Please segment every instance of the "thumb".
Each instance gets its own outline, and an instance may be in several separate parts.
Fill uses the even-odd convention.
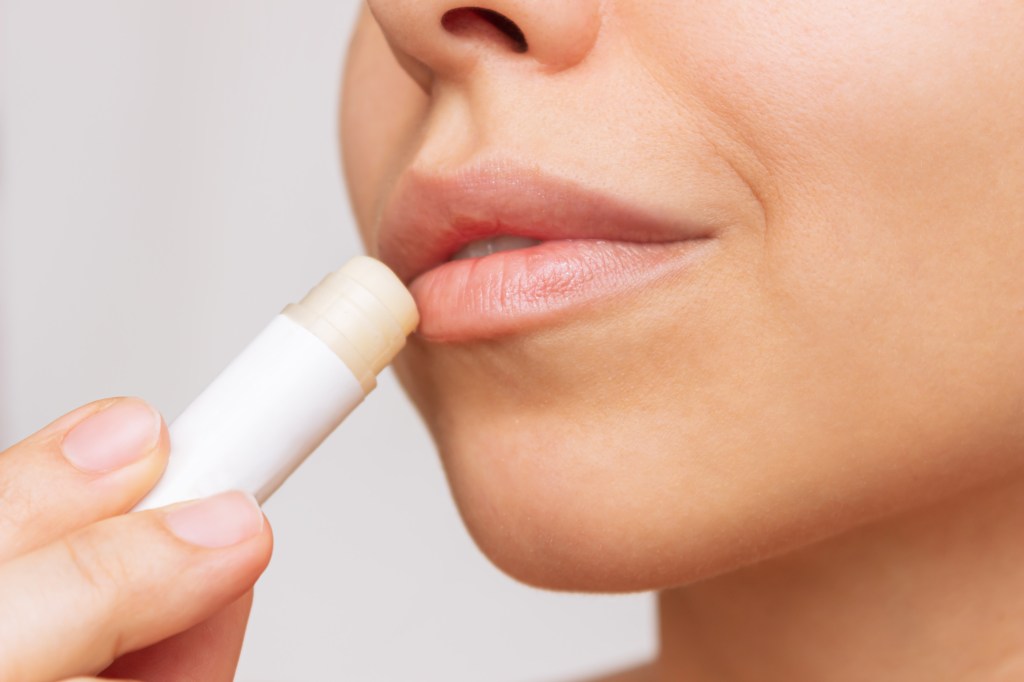
[[[180,682],[184,680],[201,680],[205,682],[231,682],[234,678],[254,593],[250,591],[207,620],[174,636],[150,646],[122,656],[103,672],[105,680],[110,677],[138,679],[148,682]]]

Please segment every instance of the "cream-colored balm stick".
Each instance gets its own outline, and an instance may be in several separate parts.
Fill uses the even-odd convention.
[[[171,452],[165,475],[134,510],[149,509],[230,490],[251,492],[262,504],[376,385],[376,375],[391,362],[419,321],[414,301],[402,282],[382,262],[359,256],[325,278],[298,303],[287,306],[170,425]]]

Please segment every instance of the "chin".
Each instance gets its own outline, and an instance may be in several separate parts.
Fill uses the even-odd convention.
[[[694,462],[689,475],[659,471],[656,444],[639,439],[629,447],[598,436],[590,439],[559,435],[543,429],[495,435],[495,429],[458,426],[438,439],[439,449],[459,513],[478,548],[497,568],[519,582],[543,589],[576,592],[620,593],[669,589],[708,579],[825,541],[861,526],[952,494],[953,490],[904,488],[902,499],[893,485],[849,493],[847,499],[822,500],[816,493],[773,495],[768,482],[745,493],[740,485],[733,488],[700,477],[701,452],[674,450],[680,459]],[[649,462],[644,462],[642,448],[652,448]]]
[[[805,527],[799,532],[773,525],[769,518],[748,525],[738,521],[744,514],[730,493],[660,473],[657,465],[646,467],[640,448],[655,447],[652,443],[636,443],[627,448],[601,437],[583,438],[574,433],[560,434],[536,427],[495,438],[493,428],[456,428],[439,439],[440,451],[458,509],[474,541],[494,565],[516,580],[537,587],[561,591],[628,592],[669,588],[711,577],[809,540]],[[660,458],[652,453],[651,463]]]
[[[611,409],[597,410],[569,395],[557,402],[518,402],[511,382],[501,394],[481,395],[459,383],[409,381],[409,371],[400,371],[436,442],[456,505],[474,542],[493,564],[515,580],[537,587],[561,591],[628,592],[668,588],[704,579],[758,559],[774,551],[806,541],[808,527],[786,528],[787,514],[766,515],[753,508],[762,495],[750,495],[741,503],[744,481],[725,485],[714,465],[716,452],[701,448],[699,438],[691,448],[679,448],[679,416],[671,411],[656,413],[647,404],[596,399]],[[419,366],[434,367],[448,363],[431,362]]]

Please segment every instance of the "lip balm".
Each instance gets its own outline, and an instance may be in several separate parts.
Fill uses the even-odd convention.
[[[164,476],[133,511],[150,509],[230,490],[248,491],[262,504],[376,386],[376,376],[397,355],[420,320],[412,297],[398,277],[377,260],[358,256],[317,284],[300,302],[286,306],[169,426],[171,452]]]

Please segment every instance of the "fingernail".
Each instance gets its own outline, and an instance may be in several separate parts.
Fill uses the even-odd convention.
[[[95,413],[78,424],[64,437],[61,447],[66,458],[78,469],[92,473],[106,472],[121,468],[139,460],[151,450],[158,440],[160,432],[160,417],[154,409],[140,400],[121,400]]]
[[[220,548],[237,544],[262,532],[264,518],[256,499],[250,494],[240,491],[229,491],[171,509],[164,515],[164,522],[172,533],[186,542],[206,548]]]

